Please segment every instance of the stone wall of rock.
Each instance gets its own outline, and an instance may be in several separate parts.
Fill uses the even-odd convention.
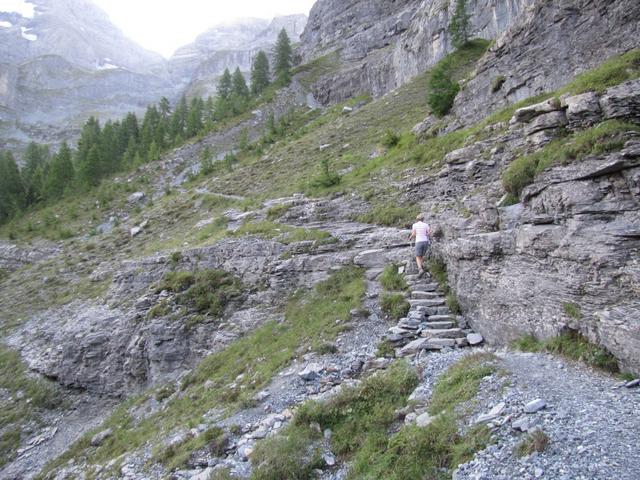
[[[379,96],[401,85],[416,75],[423,72],[453,50],[448,26],[455,9],[455,2],[440,0],[416,1],[340,2],[333,0],[319,0],[312,9],[307,27],[301,38],[300,54],[305,63],[330,51],[338,51],[342,62],[339,72],[323,76],[313,87],[314,94],[323,104],[340,101],[365,92]],[[470,36],[493,39],[510,27],[534,0],[477,0],[468,3],[467,10],[470,16]]]
[[[558,2],[538,1],[522,15],[516,24],[497,39],[494,45],[480,62],[475,75],[466,85],[455,101],[454,112],[467,123],[482,119],[489,113],[499,108],[541,93],[552,91],[567,83],[574,75],[593,68],[612,56],[640,46],[640,3],[633,0],[610,1],[598,0],[566,0]],[[500,88],[493,92],[496,79],[504,79]]]
[[[447,155],[444,168],[435,176],[426,176],[407,185],[407,197],[433,199],[424,203],[425,211],[432,211],[431,220],[445,233],[434,248],[447,262],[450,281],[465,312],[469,312],[472,326],[491,342],[506,344],[528,333],[544,339],[568,329],[578,330],[593,342],[610,350],[627,370],[640,372],[640,303],[637,299],[640,286],[640,230],[640,135],[632,131],[625,134],[622,151],[588,157],[580,162],[554,167],[537,176],[535,183],[525,188],[517,204],[506,207],[499,206],[504,194],[499,174],[520,152],[535,149],[548,142],[563,128],[575,129],[588,127],[606,119],[625,119],[640,123],[640,81],[634,80],[609,89],[601,95],[590,93],[541,103],[517,111],[509,125],[496,125],[498,133]]]

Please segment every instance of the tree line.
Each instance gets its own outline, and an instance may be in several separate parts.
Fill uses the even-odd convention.
[[[48,146],[31,142],[22,156],[23,164],[21,169],[11,152],[0,152],[0,223],[5,221],[30,206],[49,203],[59,199],[66,194],[85,191],[99,184],[102,179],[114,173],[133,169],[145,163],[159,159],[164,151],[179,146],[189,139],[213,130],[217,123],[246,111],[254,105],[265,91],[272,85],[276,88],[289,84],[292,59],[292,50],[287,33],[283,28],[276,43],[273,82],[268,58],[265,52],[259,51],[253,61],[249,86],[240,70],[236,68],[233,75],[227,68],[219,79],[215,98],[194,98],[189,101],[183,95],[173,108],[165,96],[157,104],[149,105],[141,121],[134,113],[130,113],[120,120],[108,120],[103,125],[94,117],[89,118],[82,128],[79,139],[73,151],[65,141],[56,153],[52,154]]]

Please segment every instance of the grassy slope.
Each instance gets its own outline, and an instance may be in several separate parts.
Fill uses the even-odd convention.
[[[283,322],[271,321],[235,342],[224,350],[205,358],[201,363],[182,383],[182,392],[168,400],[163,409],[157,413],[137,422],[130,416],[131,409],[144,403],[153,396],[154,392],[125,403],[98,429],[85,435],[62,456],[47,466],[44,472],[63,464],[71,458],[86,457],[89,464],[97,464],[135,450],[148,443],[155,445],[159,456],[156,460],[161,461],[162,439],[171,432],[205,422],[203,415],[213,410],[231,412],[251,404],[251,397],[267,385],[272,377],[294,359],[318,342],[333,340],[349,319],[351,309],[360,308],[365,289],[362,270],[348,268],[335,273],[329,280],[319,283],[313,291],[300,291],[290,299]],[[114,435],[98,448],[90,447],[90,437],[98,431],[109,427],[114,429]],[[203,445],[195,441],[185,443],[171,453],[185,460],[191,452]],[[341,325],[336,323],[336,319],[342,319]]]

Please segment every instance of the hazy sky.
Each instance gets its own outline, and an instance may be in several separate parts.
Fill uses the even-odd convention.
[[[119,27],[126,35],[144,47],[169,57],[177,48],[191,42],[200,34],[215,24],[241,17],[271,18],[278,15],[298,13],[308,13],[315,0],[188,0],[170,1],[148,0],[92,0],[97,4],[109,15],[113,23]]]

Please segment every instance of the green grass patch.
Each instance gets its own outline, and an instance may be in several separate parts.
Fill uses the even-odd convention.
[[[216,317],[221,315],[228,304],[242,295],[242,285],[239,279],[228,272],[221,270],[201,270],[196,272],[182,271],[168,271],[157,287],[157,291],[168,290],[178,294],[177,302],[193,309],[198,312],[205,312]]]
[[[44,380],[29,375],[26,367],[20,357],[19,353],[0,344],[0,388],[4,389],[13,398],[0,400],[0,467],[12,459],[20,442],[20,425],[38,418],[40,411],[57,409],[62,403],[61,398],[54,385]]]
[[[590,155],[598,155],[619,150],[623,147],[625,141],[624,134],[630,131],[640,132],[640,127],[631,123],[615,120],[608,120],[588,129],[576,133],[571,136],[552,141],[540,150],[528,155],[517,157],[502,174],[503,186],[507,192],[518,197],[524,188],[534,182],[536,177],[544,171],[554,166],[579,161]]]
[[[429,407],[429,411],[432,415],[436,415],[444,411],[451,411],[457,406],[473,398],[477,395],[480,382],[484,378],[496,372],[497,368],[493,362],[496,358],[492,354],[482,353],[476,353],[466,357],[449,368],[444,374],[440,376],[434,388],[431,401]]]
[[[533,352],[547,352],[557,354],[573,360],[580,361],[592,367],[614,374],[619,372],[619,367],[616,358],[606,349],[593,344],[577,331],[569,329],[558,336],[542,341],[537,339],[532,335],[528,335],[524,336],[513,343],[514,348],[524,351]]]
[[[285,215],[293,206],[293,204],[280,204],[272,207],[267,210],[267,220],[272,221],[276,220]]]
[[[563,302],[563,311],[569,316],[574,319],[579,320],[583,317],[582,316],[581,310],[579,305],[574,303],[569,302],[565,302],[564,304]]]
[[[403,291],[408,289],[408,286],[405,280],[403,275],[399,273],[397,265],[391,264],[386,266],[380,278],[380,282],[384,289],[391,291]]]
[[[414,205],[399,205],[392,200],[376,205],[368,212],[357,217],[357,220],[363,223],[368,223],[386,226],[390,226],[406,228],[414,222],[416,216],[419,211],[418,207]]]
[[[220,352],[207,356],[184,380],[182,386],[185,394],[169,400],[161,411],[137,422],[133,420],[130,409],[140,405],[145,401],[145,397],[132,399],[120,406],[104,424],[84,436],[63,455],[46,466],[41,475],[65,463],[71,458],[86,457],[89,464],[101,463],[137,449],[175,430],[201,423],[203,415],[213,409],[222,409],[231,412],[236,410],[256,393],[265,387],[274,375],[319,339],[333,341],[342,327],[335,320],[349,321],[351,310],[360,308],[365,289],[363,270],[355,268],[346,268],[337,272],[310,291],[301,291],[291,297],[286,309],[284,322],[270,321],[255,329],[248,335],[239,339]],[[97,432],[112,427],[115,433],[98,448],[90,447],[91,436]]]
[[[571,94],[577,94],[592,90],[602,93],[606,89],[617,85],[625,81],[640,77],[640,49],[636,48],[626,53],[612,58],[606,61],[597,67],[591,70],[578,75],[568,84],[559,90],[558,94],[570,93]]]
[[[329,233],[322,230],[310,228],[298,228],[266,220],[264,221],[257,221],[244,223],[240,228],[229,235],[237,237],[248,235],[254,235],[268,239],[273,239],[284,244],[288,244],[305,241],[312,241],[318,244],[326,244],[335,242],[337,240]]]
[[[271,480],[286,478],[313,478],[312,470],[320,461],[321,432],[325,429],[332,429],[331,450],[343,459],[351,463],[347,479],[373,479],[400,480],[424,478],[444,478],[447,471],[468,460],[489,442],[490,433],[486,426],[472,427],[464,436],[459,433],[457,417],[450,411],[440,415],[427,427],[405,426],[395,433],[397,425],[396,410],[405,405],[409,395],[418,383],[417,373],[404,362],[395,362],[388,370],[366,378],[360,386],[346,388],[336,396],[325,402],[309,401],[301,406],[289,427],[279,435],[260,443],[252,460],[254,467],[254,479]],[[475,357],[476,362],[485,362],[486,358]],[[469,361],[465,366],[474,368],[474,362]]]
[[[380,306],[383,312],[389,317],[394,320],[398,320],[406,316],[410,309],[410,305],[403,294],[395,293],[381,295]]]

